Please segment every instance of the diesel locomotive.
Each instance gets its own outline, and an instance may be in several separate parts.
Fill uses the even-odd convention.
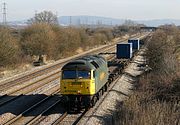
[[[88,55],[90,56],[85,56],[74,60],[68,63],[62,67],[61,71],[60,90],[61,95],[63,96],[66,101],[66,102],[70,107],[75,106],[79,107],[80,108],[93,106],[101,95],[102,95],[104,91],[106,91],[109,84],[108,83],[108,68],[106,59],[99,55]]]

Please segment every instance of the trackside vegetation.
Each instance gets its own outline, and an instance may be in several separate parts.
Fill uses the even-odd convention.
[[[138,28],[134,29],[127,27],[125,31],[121,31],[121,27],[117,28],[107,28],[99,27],[95,28],[79,27],[72,27],[74,26],[66,27],[62,27],[54,23],[48,23],[43,21],[41,22],[35,22],[31,23],[26,27],[22,29],[15,29],[5,26],[7,27],[0,26],[0,43],[1,41],[0,48],[0,72],[8,68],[13,69],[19,66],[26,64],[32,64],[35,55],[37,57],[42,55],[46,55],[49,60],[56,60],[76,54],[91,49],[100,45],[107,44],[111,42],[113,38],[121,36],[126,34],[130,34],[134,33],[138,31]],[[119,34],[114,32],[120,30]]]
[[[161,26],[161,30],[157,30],[153,35],[151,40],[147,44],[148,51],[147,52],[147,57],[149,61],[149,66],[153,69],[151,73],[145,74],[140,78],[138,84],[133,93],[124,103],[119,106],[120,103],[117,104],[118,114],[118,119],[116,123],[120,125],[179,125],[180,123],[179,117],[180,107],[180,62],[179,58],[180,52],[179,54],[180,36],[180,30],[175,26]]]

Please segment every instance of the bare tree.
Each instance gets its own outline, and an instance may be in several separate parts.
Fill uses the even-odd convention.
[[[50,11],[45,11],[35,14],[35,16],[29,20],[28,21],[29,24],[37,23],[41,23],[54,24],[58,24],[58,20],[57,16]]]
[[[137,24],[137,23],[131,20],[125,20],[124,24],[122,25],[129,26],[136,26]]]

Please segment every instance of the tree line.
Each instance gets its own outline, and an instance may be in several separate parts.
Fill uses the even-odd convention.
[[[58,20],[56,15],[49,11],[45,11],[38,13],[32,18],[28,20],[28,26],[22,29],[13,29],[9,27],[5,27],[1,26],[0,29],[0,68],[8,66],[15,66],[22,63],[28,63],[32,62],[33,56],[36,55],[36,56],[45,55],[50,59],[56,60],[62,58],[78,53],[78,49],[84,51],[92,48],[99,45],[106,44],[116,37],[127,33],[134,32],[138,29],[134,29],[128,28],[124,31],[121,30],[121,27],[117,28],[95,28],[71,27],[62,27],[58,25]],[[120,33],[114,33],[119,29]]]

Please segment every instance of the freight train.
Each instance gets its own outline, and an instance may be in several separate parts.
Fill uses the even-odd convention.
[[[86,108],[94,106],[97,100],[102,96],[105,91],[107,91],[108,87],[110,84],[114,79],[114,77],[121,73],[122,69],[123,69],[125,64],[132,58],[132,50],[138,49],[140,48],[136,46],[139,46],[139,40],[129,40],[129,43],[123,43],[117,44],[116,61],[113,62],[117,62],[116,63],[112,63],[113,61],[110,63],[114,65],[108,65],[108,63],[106,59],[99,55],[90,55],[79,58],[72,61],[66,64],[62,67],[60,85],[60,92],[64,99],[66,106],[71,107],[76,107],[77,109]]]
[[[72,105],[73,106],[80,106],[78,107],[84,106],[86,107],[93,106],[98,99],[103,93],[103,92],[107,90],[108,84],[108,75],[109,77],[107,62],[102,56],[96,55],[88,55],[90,56],[85,56],[81,58],[75,60],[68,63],[64,66],[62,67],[61,82],[61,94],[68,100],[68,104]]]

